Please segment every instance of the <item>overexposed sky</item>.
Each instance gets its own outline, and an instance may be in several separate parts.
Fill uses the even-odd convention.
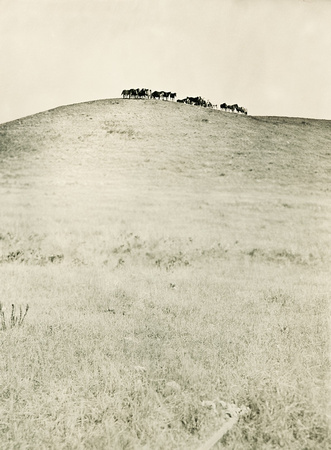
[[[0,123],[62,105],[98,99],[119,97],[123,89],[142,87],[177,92],[179,98],[200,95],[215,104],[226,103],[237,103],[247,108],[249,114],[309,117],[331,119],[331,0],[0,0]]]

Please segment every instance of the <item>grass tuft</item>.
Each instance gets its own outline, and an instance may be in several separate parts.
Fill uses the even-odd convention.
[[[16,307],[13,303],[11,306],[11,311],[10,316],[9,314],[6,320],[5,310],[6,312],[6,310],[3,304],[0,301],[0,308],[1,326],[1,330],[3,331],[8,329],[9,328],[19,327],[22,326],[26,316],[29,309],[29,305],[27,304],[24,311],[23,306],[19,305],[18,312],[16,312]]]

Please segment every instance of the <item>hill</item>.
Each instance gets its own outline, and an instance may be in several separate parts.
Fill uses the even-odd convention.
[[[182,173],[186,176],[195,175],[202,177],[208,172],[208,177],[231,176],[240,184],[250,180],[266,181],[270,183],[286,183],[307,185],[323,183],[328,175],[329,166],[325,167],[330,155],[331,121],[294,118],[245,116],[175,103],[149,100],[102,100],[58,108],[1,125],[1,155],[14,154],[18,157],[28,153],[31,160],[42,150],[43,158],[49,158],[51,165],[65,155],[70,144],[70,158],[79,158],[82,165],[86,159],[98,157],[99,161],[114,168],[113,162],[122,156],[129,159],[143,169],[145,160],[151,157],[147,168],[158,171],[165,169],[169,172]],[[200,164],[200,158],[211,165],[209,169]],[[127,153],[121,152],[124,146]]]
[[[15,197],[17,202],[28,205],[25,212],[33,229],[32,220],[51,220],[65,204],[67,214],[79,221],[84,217],[98,221],[99,214],[118,214],[116,221],[134,221],[134,228],[139,227],[139,218],[143,218],[143,229],[149,224],[154,231],[158,224],[181,228],[183,219],[192,232],[197,227],[198,235],[204,219],[219,213],[220,204],[226,204],[231,211],[231,233],[235,235],[234,240],[248,238],[253,246],[256,239],[261,239],[260,232],[242,233],[248,220],[266,222],[266,212],[272,207],[279,217],[276,234],[282,230],[287,233],[293,198],[313,209],[326,204],[329,191],[331,140],[331,122],[327,121],[295,118],[267,117],[252,117],[163,101],[117,99],[97,101],[61,107],[2,125],[0,129],[1,143],[2,187],[5,193],[9,186],[15,187],[14,196],[21,189],[21,197]],[[252,204],[260,206],[252,213]]]
[[[0,269],[1,275],[0,298],[3,392],[0,397],[1,426],[0,439],[4,445],[28,448],[196,448],[227,421],[226,404],[246,405],[251,411],[222,441],[224,448],[330,448],[326,415],[329,369],[328,293],[330,289],[330,199],[331,121],[298,118],[246,116],[165,101],[112,99],[65,106],[0,125]],[[10,306],[29,303],[30,308],[23,325],[10,327]]]

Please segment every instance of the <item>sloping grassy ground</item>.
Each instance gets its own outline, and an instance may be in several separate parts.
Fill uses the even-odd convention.
[[[249,407],[251,411],[221,440],[222,448],[241,449],[254,448],[328,449],[331,443],[328,430],[329,368],[330,218],[330,188],[331,122],[306,119],[243,116],[161,101],[105,100],[59,108],[0,126],[0,247],[0,300],[7,309],[5,317],[8,325],[11,303],[31,306],[23,325],[0,331],[0,448],[97,448],[148,448],[155,449],[196,448],[228,420],[219,400]]]

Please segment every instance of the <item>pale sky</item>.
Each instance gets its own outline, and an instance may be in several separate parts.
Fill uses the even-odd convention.
[[[249,114],[306,117],[331,119],[331,0],[0,0],[0,123],[63,105],[105,98],[119,98],[123,89],[142,87],[158,90],[177,92],[179,98],[200,95],[215,104],[236,103],[247,108]]]

